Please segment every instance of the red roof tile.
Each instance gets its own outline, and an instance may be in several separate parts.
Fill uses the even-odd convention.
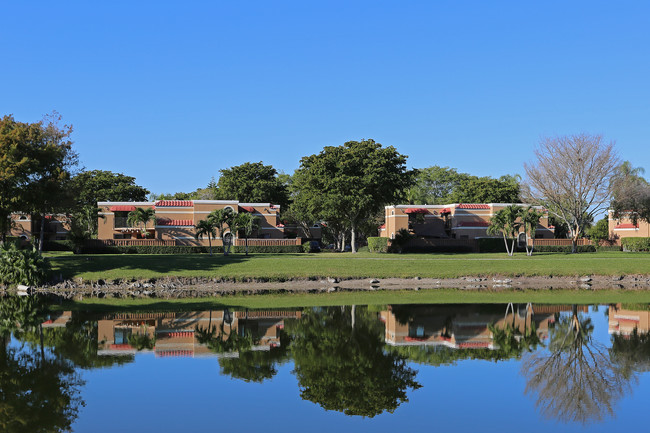
[[[619,224],[615,226],[615,229],[635,229],[639,228],[639,224],[625,223],[623,224]]]
[[[192,207],[194,203],[190,200],[162,200],[156,202],[155,205],[161,207]]]
[[[129,205],[117,205],[115,206],[111,206],[109,210],[109,211],[113,212],[118,211],[129,211],[127,212],[133,211],[135,210],[135,206]]]
[[[487,227],[491,224],[490,223],[485,221],[462,221],[457,224],[457,227]]]
[[[385,229],[386,227],[386,225],[384,224],[381,225],[377,228],[381,229]]]
[[[156,225],[161,226],[192,226],[194,225],[193,220],[176,220],[164,218],[160,218],[156,220]]]
[[[457,206],[456,204],[456,209],[490,209],[490,206],[487,204],[458,204]]]
[[[404,210],[404,213],[409,214],[430,214],[430,211],[425,208],[408,208]]]

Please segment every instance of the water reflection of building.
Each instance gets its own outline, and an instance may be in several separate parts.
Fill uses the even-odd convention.
[[[650,332],[650,311],[647,309],[636,309],[643,306],[628,306],[618,303],[620,304],[611,305],[608,312],[609,320],[609,334],[612,334],[628,336],[632,334],[635,328],[640,333],[646,333]],[[635,309],[628,309],[631,307]]]
[[[571,306],[561,306],[525,304],[503,305],[423,305],[389,306],[387,310],[381,312],[381,318],[385,325],[385,340],[387,344],[395,346],[444,346],[457,349],[485,348],[494,349],[493,336],[489,326],[494,325],[498,330],[510,325],[522,335],[534,325],[538,336],[541,340],[548,338],[548,325],[554,321],[555,313],[570,310]],[[580,307],[580,311],[586,311],[586,307]]]
[[[72,311],[62,311],[60,312],[50,313],[47,320],[42,323],[43,328],[48,328],[65,327],[72,318]]]
[[[300,311],[283,311],[279,310],[261,311],[237,311],[231,312],[220,310],[218,311],[170,312],[150,313],[119,313],[103,315],[98,321],[98,339],[100,343],[98,355],[134,354],[138,349],[131,344],[131,336],[145,336],[154,343],[153,350],[157,357],[187,357],[214,355],[205,345],[198,342],[196,329],[223,328],[224,337],[235,333],[242,335],[250,333],[256,343],[250,350],[269,350],[280,345],[279,331],[284,328],[284,319],[301,317]],[[223,354],[223,356],[238,356],[235,354]]]

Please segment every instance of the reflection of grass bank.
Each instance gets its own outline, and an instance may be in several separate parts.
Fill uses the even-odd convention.
[[[439,289],[426,291],[346,292],[323,294],[295,294],[240,296],[169,300],[153,299],[104,299],[88,298],[81,302],[65,303],[55,308],[67,310],[125,310],[134,311],[201,310],[218,309],[224,307],[262,309],[294,308],[316,306],[398,304],[449,303],[517,303],[580,304],[643,303],[650,303],[650,292],[646,291],[591,290],[524,290],[496,292],[455,290],[456,289]]]
[[[650,274],[650,253],[599,252],[577,254],[543,253],[530,257],[521,254],[509,257],[501,253],[487,254],[374,254],[370,253],[272,254],[256,254],[249,257],[235,254],[228,257],[201,255],[79,255],[55,253],[48,254],[55,275],[61,274],[65,278],[82,278],[87,280],[140,279],[156,278],[165,276],[218,278],[239,281],[251,279],[262,279],[272,281],[284,281],[294,279],[321,278],[330,276],[347,279],[354,278],[412,278],[418,276],[424,278],[455,278],[463,276],[545,276]]]

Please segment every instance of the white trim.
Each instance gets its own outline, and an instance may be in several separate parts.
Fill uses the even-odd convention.
[[[142,206],[155,206],[155,202],[112,202],[108,201],[106,202],[97,202],[98,207],[99,206],[112,206],[123,205]]]
[[[173,239],[189,239],[198,240],[194,237],[188,236],[180,236],[178,237],[173,237]],[[216,238],[211,238],[214,239]]]
[[[112,212],[100,212],[97,214],[102,215],[114,215],[114,213]]]
[[[388,215],[387,217],[389,218],[398,217],[407,217],[410,215]]]
[[[641,229],[637,228],[614,228],[615,231],[638,231]]]
[[[264,207],[269,207],[273,205],[270,203],[239,203],[240,206],[250,206],[255,207],[253,206]]]
[[[270,229],[277,230],[281,230],[285,228],[283,227],[260,227],[259,229],[263,230],[267,229],[265,230],[272,230]]]

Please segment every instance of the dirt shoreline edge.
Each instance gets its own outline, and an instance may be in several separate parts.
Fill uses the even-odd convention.
[[[279,282],[254,280],[243,282],[225,281],[214,278],[190,278],[168,277],[144,280],[89,281],[69,280],[54,285],[35,288],[22,288],[23,292],[52,295],[65,299],[81,300],[85,297],[106,298],[162,298],[167,299],[243,295],[297,293],[327,293],[349,291],[373,291],[453,289],[479,291],[578,289],[597,290],[650,290],[650,275],[597,275],[576,277],[558,276],[484,277],[469,276],[457,278],[443,279],[430,278],[340,279],[331,277],[320,279],[299,279]],[[13,291],[0,289],[0,292],[10,293]]]

